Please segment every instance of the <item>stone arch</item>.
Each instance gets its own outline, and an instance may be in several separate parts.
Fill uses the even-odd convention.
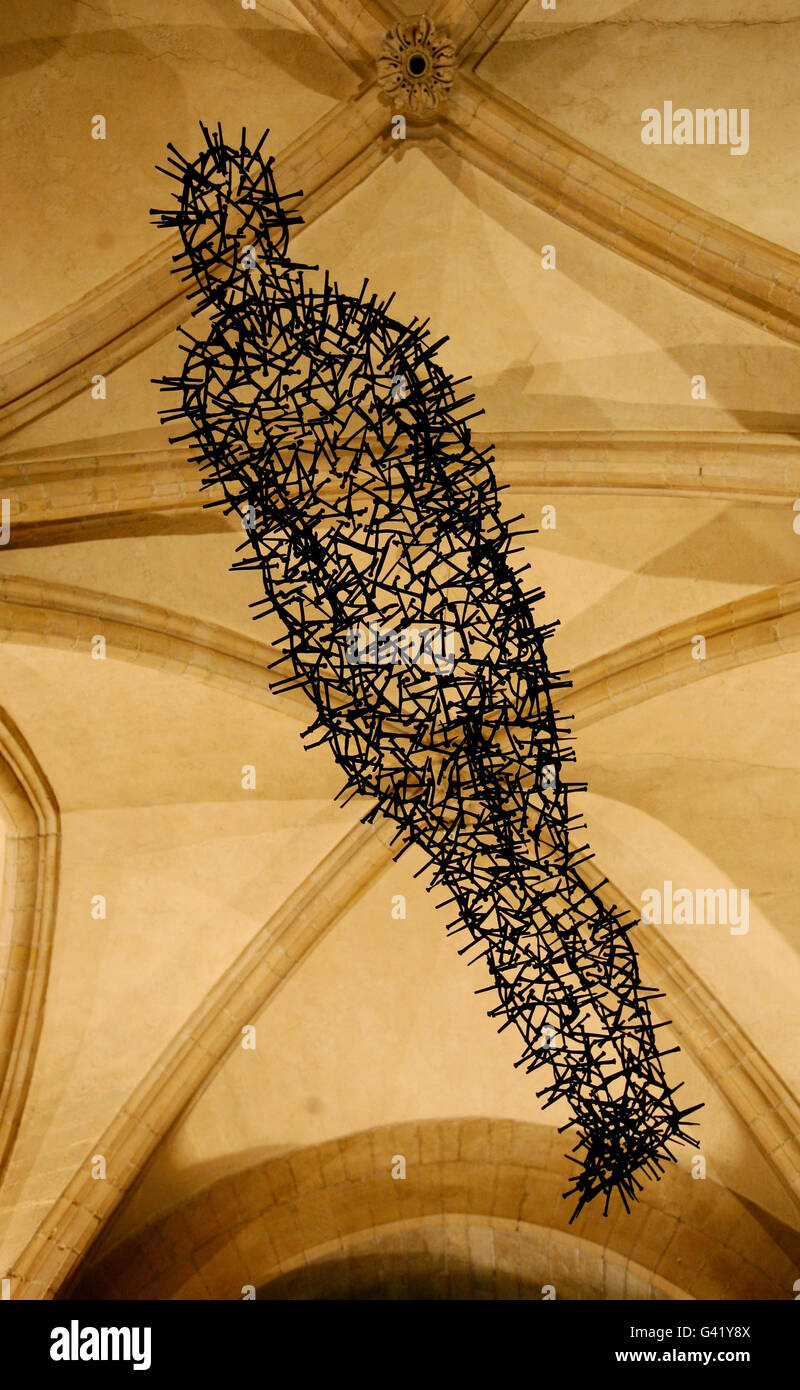
[[[427,1299],[580,1300],[590,1299],[663,1300],[687,1299],[687,1295],[674,1285],[608,1249],[600,1250],[590,1242],[528,1223],[523,1225],[502,1219],[445,1214],[394,1223],[390,1229],[342,1239],[342,1251],[317,1255],[308,1251],[302,1263],[297,1262],[256,1291],[257,1300]]]
[[[800,495],[800,447],[794,436],[724,431],[638,431],[566,430],[555,433],[523,431],[472,435],[478,450],[493,453],[497,482],[515,489],[545,489],[549,492],[711,498],[784,507]],[[238,522],[219,508],[209,508],[198,465],[186,445],[168,444],[161,428],[125,435],[80,439],[55,448],[25,450],[0,457],[0,488],[11,504],[15,550],[43,545],[145,535],[226,531],[235,533]]]
[[[308,713],[308,705],[300,695],[278,695],[271,693],[269,668],[282,655],[276,648],[220,625],[203,621],[145,602],[60,583],[34,580],[18,575],[1,575],[0,580],[0,642],[27,645],[43,645],[89,653],[94,634],[105,636],[107,657],[186,675],[224,690],[228,690],[301,721]]]
[[[561,700],[562,711],[573,715],[580,729],[655,696],[736,667],[796,651],[800,645],[800,581],[794,581],[761,590],[660,629],[582,665],[573,672],[573,686]],[[706,659],[698,662],[692,658],[692,638],[698,632],[706,638]]]
[[[60,817],[55,795],[27,742],[7,712],[0,707],[0,810],[6,826],[2,892],[0,899],[0,1176],[5,1170],[17,1132],[30,1081],[42,1023],[57,900],[60,847]]]
[[[295,720],[307,721],[310,707],[304,696],[295,691],[275,695],[269,688],[268,668],[280,659],[279,649],[223,626],[186,616],[145,602],[63,584],[34,580],[16,574],[0,576],[0,641],[89,650],[92,635],[100,630],[107,638],[108,656],[152,667],[177,671],[273,708]],[[574,669],[571,689],[565,691],[559,704],[563,712],[574,715],[580,729],[649,698],[737,666],[797,651],[800,646],[800,581],[793,581],[749,595],[660,629]],[[691,658],[691,640],[696,631],[706,635],[706,659],[700,663]]]
[[[694,1181],[686,1171],[672,1168],[659,1182],[648,1182],[630,1214],[618,1208],[606,1218],[596,1203],[570,1224],[573,1203],[562,1198],[571,1181],[571,1164],[562,1156],[563,1135],[545,1126],[500,1119],[433,1119],[376,1128],[268,1159],[218,1180],[99,1257],[70,1287],[67,1297],[103,1299],[238,1299],[247,1285],[265,1291],[277,1280],[307,1266],[349,1258],[351,1251],[376,1262],[397,1237],[425,1242],[424,1233],[446,1221],[464,1260],[470,1264],[470,1230],[490,1231],[494,1250],[509,1236],[532,1262],[523,1272],[525,1288],[549,1265],[556,1288],[593,1288],[592,1297],[618,1298],[623,1272],[625,1296],[764,1299],[791,1298],[800,1237],[782,1227],[779,1245],[773,1220],[711,1180]],[[392,1178],[392,1161],[401,1153],[407,1160],[405,1180]]]
[[[115,1210],[128,1199],[161,1142],[209,1082],[239,1038],[242,1025],[253,1020],[351,902],[389,861],[392,852],[380,824],[355,827],[267,922],[211,990],[97,1140],[93,1149],[113,1155],[109,1184],[94,1182],[83,1167],[77,1170],[14,1265],[15,1297],[51,1298],[86,1267],[99,1231],[111,1225]],[[720,1003],[666,941],[644,924],[640,929],[640,953],[648,976],[668,991],[678,1037],[749,1127],[760,1149],[796,1199],[800,1170],[800,1152],[797,1145],[798,1107],[793,1095]],[[604,882],[600,868],[588,865],[592,883],[612,901],[625,902],[618,889]]]

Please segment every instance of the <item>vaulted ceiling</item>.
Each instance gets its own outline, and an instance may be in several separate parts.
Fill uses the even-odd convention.
[[[239,1297],[246,1283],[270,1297],[376,1285],[463,1293],[462,1267],[501,1296],[533,1296],[557,1269],[565,1297],[790,1297],[800,1255],[800,1065],[797,1048],[800,755],[795,714],[800,662],[800,412],[800,258],[793,249],[799,152],[788,117],[800,50],[800,20],[787,0],[679,0],[671,6],[610,0],[440,0],[427,13],[457,51],[453,87],[422,115],[382,88],[377,60],[388,31],[418,6],[361,0],[193,1],[173,13],[155,0],[6,2],[0,16],[3,341],[0,345],[0,497],[9,500],[10,536],[0,550],[0,806],[4,988],[0,1026],[0,1265],[15,1297],[44,1298],[79,1287],[93,1295]],[[176,245],[150,225],[167,140],[192,153],[200,120],[268,137],[281,190],[304,189],[296,257],[332,270],[343,287],[394,293],[397,316],[430,318],[454,376],[473,375],[481,443],[492,442],[511,514],[525,512],[543,621],[559,620],[549,660],[571,671],[581,800],[602,892],[639,912],[643,892],[665,884],[750,891],[749,931],[734,935],[723,925],[643,925],[636,934],[644,978],[661,988],[672,1074],[702,1111],[700,1137],[707,1178],[694,1180],[689,1151],[632,1215],[564,1222],[561,1112],[543,1112],[507,1034],[498,1038],[411,860],[393,861],[386,831],[359,823],[367,805],[333,806],[341,778],[325,750],[302,751],[303,699],[267,688],[277,626],[249,618],[255,580],[228,572],[242,533],[205,499],[185,450],[159,426],[156,378],[173,368],[191,307],[170,267]],[[641,111],[664,103],[750,109],[750,150],[641,143]],[[390,1179],[395,1154],[409,1157],[406,1184]],[[438,1209],[438,1245],[423,1234]]]

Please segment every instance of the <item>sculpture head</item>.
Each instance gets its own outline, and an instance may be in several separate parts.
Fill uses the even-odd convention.
[[[301,217],[286,206],[296,195],[280,198],[272,175],[272,158],[264,159],[260,151],[269,131],[264,133],[253,151],[248,148],[244,129],[239,148],[226,144],[220,127],[212,134],[201,124],[207,147],[189,164],[171,144],[168,173],[180,186],[176,195],[177,207],[166,210],[152,210],[157,226],[177,228],[182,239],[185,258],[193,276],[211,298],[220,298],[243,270],[263,271],[270,262],[284,259],[288,246],[290,225],[303,222]]]

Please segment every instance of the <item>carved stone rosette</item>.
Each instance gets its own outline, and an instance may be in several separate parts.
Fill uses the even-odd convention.
[[[433,111],[449,93],[456,69],[455,47],[449,37],[437,32],[429,18],[423,14],[396,23],[386,36],[377,63],[377,77],[380,88],[400,106],[418,115]]]

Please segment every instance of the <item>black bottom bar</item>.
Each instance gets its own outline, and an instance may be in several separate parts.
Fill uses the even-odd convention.
[[[485,1367],[487,1385],[511,1380],[540,1385],[584,1372],[603,1381],[631,1377],[634,1383],[645,1382],[656,1373],[697,1367],[713,1376],[743,1370],[763,1375],[791,1366],[798,1335],[798,1310],[787,1302],[507,1302],[372,1302],[369,1307],[357,1302],[225,1303],[159,1302],[2,1302],[0,1310],[4,1357],[18,1360],[21,1368],[54,1385],[79,1376],[83,1382],[177,1384],[184,1390],[195,1376],[200,1384],[259,1374],[259,1386],[300,1376],[306,1385],[316,1376],[361,1386],[385,1385],[389,1389],[439,1376],[468,1375],[470,1385],[480,1382]]]

